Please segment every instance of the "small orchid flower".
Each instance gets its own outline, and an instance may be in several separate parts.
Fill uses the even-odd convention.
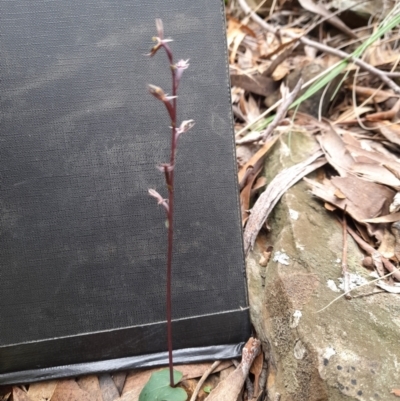
[[[163,91],[160,87],[150,84],[148,84],[148,89],[151,94],[159,100],[163,102],[166,107],[171,119],[173,118],[174,110],[172,105],[170,101],[173,99],[177,98],[177,96],[170,96]]]
[[[190,119],[192,120],[183,120],[180,126],[176,131],[176,134],[178,138],[181,134],[186,132],[190,130],[195,124],[194,120]]]
[[[148,189],[148,191],[149,195],[153,197],[157,200],[157,204],[163,206],[167,212],[167,213],[169,212],[168,199],[164,199],[156,190],[152,189]]]
[[[175,167],[168,163],[163,163],[159,165],[158,164],[157,169],[160,170],[162,172],[169,172],[173,171],[174,168]]]
[[[164,39],[164,33],[163,24],[161,19],[156,19],[156,26],[158,35],[157,37],[153,37],[152,40],[157,43],[153,47],[148,55],[151,57],[154,56],[161,47],[164,47],[165,44],[174,40],[170,39]]]
[[[175,70],[176,84],[176,89],[177,89],[184,70],[188,68],[189,66],[189,62],[188,64],[189,59],[185,60],[181,59],[183,60],[180,60],[174,65],[170,67],[174,70]]]
[[[158,99],[164,102],[169,101],[175,98],[177,98],[177,96],[170,96],[163,91],[162,88],[159,87],[151,84],[148,84],[148,88],[150,93]]]

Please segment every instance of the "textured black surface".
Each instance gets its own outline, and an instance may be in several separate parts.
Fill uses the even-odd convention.
[[[164,107],[146,92],[147,83],[153,83],[170,92],[170,74],[166,56],[160,52],[153,58],[144,57],[152,45],[151,39],[156,33],[154,19],[159,16],[164,22],[166,36],[174,39],[172,46],[176,58],[190,59],[190,68],[186,70],[179,91],[179,119],[195,119],[196,126],[180,139],[176,171],[176,208],[173,286],[173,317],[194,325],[195,335],[187,324],[176,323],[174,348],[240,343],[245,340],[249,330],[240,222],[238,203],[222,3],[214,0],[153,0],[149,1],[95,0],[0,0],[0,142],[0,373],[152,353],[165,350],[165,274],[166,234],[164,213],[147,194],[148,187],[165,194],[163,178],[154,166],[169,159],[169,122]],[[119,342],[117,334],[129,328],[133,337]],[[84,345],[86,335],[97,335],[95,344]],[[49,346],[43,358],[43,348],[39,344]],[[227,326],[225,316],[234,316]],[[208,324],[198,324],[205,317]]]

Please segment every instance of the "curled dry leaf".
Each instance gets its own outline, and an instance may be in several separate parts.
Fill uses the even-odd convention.
[[[254,360],[260,352],[261,345],[259,340],[251,337],[243,349],[242,354],[242,361],[232,373],[214,389],[206,399],[206,401],[236,401],[241,391],[245,381],[249,373],[250,368]]]
[[[250,371],[254,376],[254,392],[257,396],[260,390],[259,387],[259,381],[263,366],[264,359],[264,355],[261,351],[255,359],[250,369]]]
[[[390,213],[393,213],[398,211],[399,209],[400,211],[400,192],[397,192],[395,196],[392,203],[391,204],[389,208]]]
[[[30,384],[29,388],[28,393],[29,398],[33,401],[47,401],[51,399],[57,384],[57,380],[53,380],[51,381],[44,381]],[[87,391],[84,387],[83,390]],[[95,377],[96,379],[97,381],[97,377]],[[90,376],[85,376],[88,377]]]
[[[27,393],[22,390],[18,387],[14,386],[13,388],[12,397],[13,401],[31,401],[31,400],[27,394]]]
[[[238,48],[246,35],[249,35],[255,37],[255,33],[248,27],[233,17],[229,17],[228,22],[227,32],[227,36],[228,46],[232,46],[232,48],[229,59],[230,63],[233,64],[235,60]]]
[[[308,174],[325,164],[326,164],[326,159],[321,157],[323,152],[318,151],[304,161],[282,171],[273,179],[266,189],[260,196],[253,207],[244,232],[244,243],[245,253],[247,254],[254,245],[257,236],[264,223],[276,204],[285,192],[293,185]]]
[[[378,281],[376,284],[378,287],[390,293],[396,294],[400,294],[400,288],[399,286],[389,285],[381,281]],[[400,395],[400,389],[398,395],[399,397]]]
[[[341,176],[347,176],[351,168],[354,163],[354,159],[346,148],[341,138],[331,126],[325,124],[323,131],[322,129],[321,134],[316,137],[330,165],[331,165],[338,171]]]
[[[342,210],[346,208],[346,212],[358,222],[364,222],[368,219],[387,214],[389,206],[393,199],[395,192],[384,186],[370,182],[365,181],[356,177],[350,176],[348,177],[333,177],[330,181],[326,181],[322,184],[312,180],[305,178],[305,180],[311,188],[311,192],[316,196]],[[335,194],[338,189],[345,198],[338,198]]]
[[[378,123],[374,123],[373,126],[377,128],[381,134],[391,142],[400,145],[400,125],[398,124],[391,123],[390,121],[381,121]]]
[[[349,89],[354,90],[361,98],[366,100],[366,99],[370,98],[370,100],[366,103],[380,103],[384,102],[389,99],[397,96],[395,95],[390,91],[379,90],[374,88],[365,87],[356,85],[350,85]]]
[[[383,229],[383,237],[382,237],[380,245],[378,249],[378,252],[386,258],[389,259],[393,258],[395,254],[396,240],[395,236],[387,229]]]
[[[350,175],[361,177],[368,181],[387,185],[396,188],[400,188],[400,180],[386,167],[382,165],[382,161],[378,162],[379,157],[364,151],[357,147],[345,144],[334,128],[329,123],[322,126],[321,134],[317,135],[317,139],[328,161],[343,178]],[[400,171],[399,164],[391,160],[389,163],[391,167],[393,166],[396,171]],[[357,154],[363,156],[353,156],[353,150]]]

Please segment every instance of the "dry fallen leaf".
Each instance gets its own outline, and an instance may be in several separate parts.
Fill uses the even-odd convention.
[[[263,351],[262,353],[261,351],[255,359],[250,369],[250,373],[254,374],[254,392],[256,396],[260,391],[259,386],[259,379],[262,371],[264,359]]]
[[[27,393],[22,390],[18,387],[14,386],[13,389],[12,396],[13,401],[32,401],[27,394]]]
[[[350,85],[349,89],[354,90],[363,100],[367,100],[368,98],[372,98],[367,102],[367,104],[376,103],[381,103],[391,98],[395,98],[397,96],[392,93],[392,92],[388,90],[386,91],[373,88],[358,86]]]
[[[76,381],[71,379],[65,380],[59,380],[57,384],[53,395],[50,401],[94,401],[90,394],[80,388]]]
[[[104,373],[99,375],[99,383],[102,395],[103,401],[114,401],[119,398],[119,393],[114,381],[108,373]]]
[[[32,401],[49,401],[51,398],[55,390],[57,384],[57,380],[53,380],[51,381],[46,381],[34,383],[30,384],[28,392],[28,395],[31,400]],[[102,400],[97,400],[100,401]]]
[[[354,160],[345,146],[342,140],[332,126],[325,125],[323,130],[320,135],[317,135],[317,139],[330,165],[331,165],[338,171],[341,176],[347,176],[350,170],[352,165],[354,165]]]
[[[254,244],[257,236],[267,218],[277,203],[288,188],[289,188],[308,174],[325,164],[327,159],[320,157],[324,154],[320,151],[317,151],[307,159],[291,167],[284,170],[277,174],[257,200],[253,207],[244,232],[244,245],[245,253],[247,254]]]
[[[347,177],[333,177],[330,181],[326,181],[322,184],[306,178],[304,180],[308,183],[311,188],[312,193],[316,196],[342,210],[346,207],[346,212],[358,222],[364,222],[368,219],[372,219],[378,216],[387,214],[395,192],[385,186],[366,181],[356,177],[351,176]],[[345,199],[339,198],[334,194],[338,189],[345,197]]]
[[[334,193],[335,197],[337,197],[339,199],[346,199],[346,196],[339,190],[341,189],[336,188]]]
[[[398,124],[391,123],[390,121],[381,121],[378,123],[374,123],[374,125],[380,132],[383,136],[393,143],[400,145],[400,125]]]
[[[237,51],[241,43],[246,35],[250,35],[255,37],[255,33],[249,28],[233,17],[229,17],[228,21],[227,32],[227,40],[229,48],[232,44],[232,47],[229,60],[232,65],[235,60]]]
[[[388,285],[381,281],[378,281],[376,284],[378,287],[390,293],[396,294],[400,294],[400,287],[398,286]],[[400,391],[398,395],[399,397],[400,395]]]
[[[238,396],[242,390],[242,388],[247,377],[251,366],[254,360],[260,351],[260,341],[252,337],[246,344],[242,352],[242,361],[238,366],[225,380],[221,381],[215,389],[211,391],[210,395],[206,399],[206,401],[236,401]]]
[[[305,9],[320,16],[328,18],[328,22],[347,35],[352,38],[358,39],[358,36],[354,32],[354,31],[347,27],[345,23],[335,15],[328,11],[322,3],[315,3],[311,0],[299,0],[300,5]]]
[[[112,374],[112,378],[116,386],[119,393],[120,394],[122,393],[123,387],[124,387],[127,375],[127,372],[116,372]]]

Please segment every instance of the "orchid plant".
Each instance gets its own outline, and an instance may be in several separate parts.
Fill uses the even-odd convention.
[[[164,208],[167,218],[168,239],[167,246],[167,271],[166,294],[167,336],[169,368],[169,386],[165,386],[165,376],[159,378],[158,383],[154,384],[154,388],[160,385],[160,379],[167,390],[182,390],[181,395],[176,394],[171,400],[186,399],[186,394],[183,389],[173,388],[182,375],[173,369],[172,321],[172,298],[171,293],[172,273],[173,241],[174,199],[175,165],[178,140],[182,134],[192,128],[194,124],[194,120],[185,120],[178,127],[177,120],[177,98],[178,88],[184,71],[189,67],[188,60],[180,60],[174,64],[173,54],[169,44],[172,40],[164,38],[164,31],[161,19],[156,19],[156,24],[158,36],[152,39],[156,42],[148,56],[154,56],[160,49],[164,50],[167,56],[172,76],[172,94],[168,95],[160,87],[153,85],[148,86],[149,92],[157,99],[163,103],[168,113],[170,120],[171,138],[170,159],[168,163],[163,163],[157,167],[164,175],[168,196],[166,199],[154,189],[148,189],[149,195],[155,198],[158,204]],[[154,391],[148,387],[151,383],[151,378],[142,391],[139,401],[146,401],[145,394],[151,394],[154,398]],[[163,397],[168,396],[163,393]],[[168,398],[159,398],[164,400]]]

